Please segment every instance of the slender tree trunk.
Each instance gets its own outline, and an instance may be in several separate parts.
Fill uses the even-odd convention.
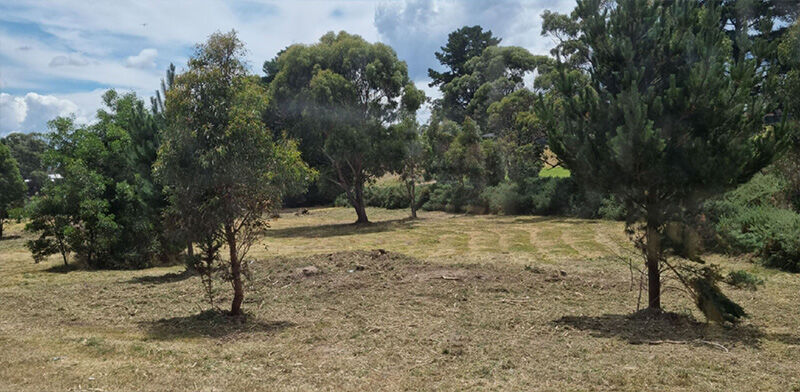
[[[191,258],[194,256],[193,247],[193,243],[190,241],[188,241],[186,250],[187,252],[187,256]]]
[[[658,230],[658,223],[653,219],[648,219],[646,231],[646,259],[648,274],[648,308],[661,310],[660,291],[661,293],[660,270],[661,244],[661,239]]]
[[[409,192],[411,201],[410,202],[411,218],[416,219],[417,217],[417,211],[415,191],[415,182],[412,180],[409,184]]]
[[[363,195],[363,183],[357,182],[354,187],[354,191],[353,204],[357,214],[357,219],[356,223],[369,223],[367,215],[366,216],[365,205]]]
[[[229,248],[230,259],[232,279],[232,286],[234,291],[234,295],[230,313],[235,316],[242,314],[241,307],[244,297],[244,292],[241,274],[241,260],[239,260],[236,247],[236,242],[235,233],[230,225],[226,225],[226,238]]]
[[[3,228],[4,220],[1,216],[0,219],[0,239],[4,238],[3,237]]]

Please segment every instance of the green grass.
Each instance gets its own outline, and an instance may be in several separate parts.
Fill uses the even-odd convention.
[[[252,252],[244,323],[208,309],[198,277],[184,274],[179,266],[133,271],[60,270],[58,258],[35,265],[23,245],[27,238],[19,224],[11,224],[7,234],[20,237],[0,241],[0,391],[101,390],[105,391],[320,390],[565,390],[792,391],[800,387],[800,317],[796,302],[800,286],[797,275],[757,267],[742,260],[708,254],[708,260],[721,264],[725,271],[744,270],[765,280],[757,291],[726,289],[752,316],[734,329],[706,324],[674,281],[665,281],[664,305],[675,314],[665,318],[652,318],[635,312],[638,292],[632,285],[630,270],[618,257],[630,251],[619,222],[537,217],[471,216],[422,211],[420,220],[405,220],[406,210],[367,209],[373,225],[353,226],[353,211],[341,208],[320,208],[302,216],[286,210]],[[218,284],[218,302],[227,307],[229,286]],[[301,268],[313,265],[322,273],[306,277]]]
[[[542,168],[539,174],[540,178],[541,177],[569,178],[571,174],[569,170],[559,166],[554,167],[546,167]]]

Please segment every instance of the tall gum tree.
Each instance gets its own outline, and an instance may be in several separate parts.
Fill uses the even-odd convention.
[[[402,165],[406,135],[396,127],[389,126],[401,120],[402,115],[413,115],[425,99],[424,94],[411,83],[405,62],[400,61],[392,48],[381,43],[369,43],[359,36],[342,32],[325,34],[316,45],[294,45],[287,48],[276,58],[265,65],[268,75],[271,106],[269,112],[270,124],[300,140],[300,149],[325,180],[333,183],[343,190],[357,215],[357,223],[368,223],[363,193],[365,183],[388,172],[398,171]]]

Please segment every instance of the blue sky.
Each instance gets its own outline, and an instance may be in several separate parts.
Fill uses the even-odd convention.
[[[444,44],[448,33],[461,26],[479,24],[503,38],[503,44],[523,46],[535,53],[545,54],[553,44],[552,39],[540,36],[541,26],[540,14],[546,9],[568,13],[574,6],[574,0],[406,0],[384,1],[362,0],[318,1],[154,1],[62,1],[52,0],[30,1],[0,0],[0,136],[12,132],[44,131],[48,120],[56,116],[73,114],[79,122],[91,122],[101,102],[100,95],[108,88],[135,92],[146,99],[154,92],[170,61],[181,69],[195,44],[215,31],[237,30],[248,49],[248,60],[253,73],[261,74],[261,64],[286,46],[296,43],[313,43],[326,32],[343,30],[357,34],[372,42],[381,41],[394,47],[399,57],[407,62],[412,79],[432,97],[437,93],[427,87],[427,68],[437,66],[433,53]]]

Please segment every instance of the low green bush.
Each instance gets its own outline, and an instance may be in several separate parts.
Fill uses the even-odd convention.
[[[759,256],[765,265],[789,271],[800,272],[800,214],[788,208],[782,191],[784,184],[781,178],[771,174],[758,174],[749,182],[730,192],[706,204],[707,216],[711,219],[720,247],[732,253],[751,253]]]
[[[370,185],[364,188],[364,198],[366,206],[375,207],[379,207],[389,209],[404,209],[410,207],[410,197],[404,184],[400,183],[390,183],[379,185]],[[417,206],[420,206],[429,200],[430,194],[429,185],[417,185],[416,194],[417,192]],[[352,207],[346,195],[342,192],[333,202],[334,206],[341,207]]]
[[[756,275],[755,275],[744,270],[736,270],[731,272],[726,276],[725,282],[737,288],[747,289],[752,290],[756,290],[760,286],[764,285],[764,280]]]
[[[495,186],[486,188],[481,194],[481,199],[490,214],[513,215],[526,212],[526,197],[521,194],[518,185],[513,183],[502,183]]]
[[[480,212],[481,209],[476,210],[474,207],[482,204],[479,199],[480,189],[467,181],[463,183],[440,183],[432,184],[427,201],[422,205],[422,209],[430,211],[436,210],[450,212]]]

